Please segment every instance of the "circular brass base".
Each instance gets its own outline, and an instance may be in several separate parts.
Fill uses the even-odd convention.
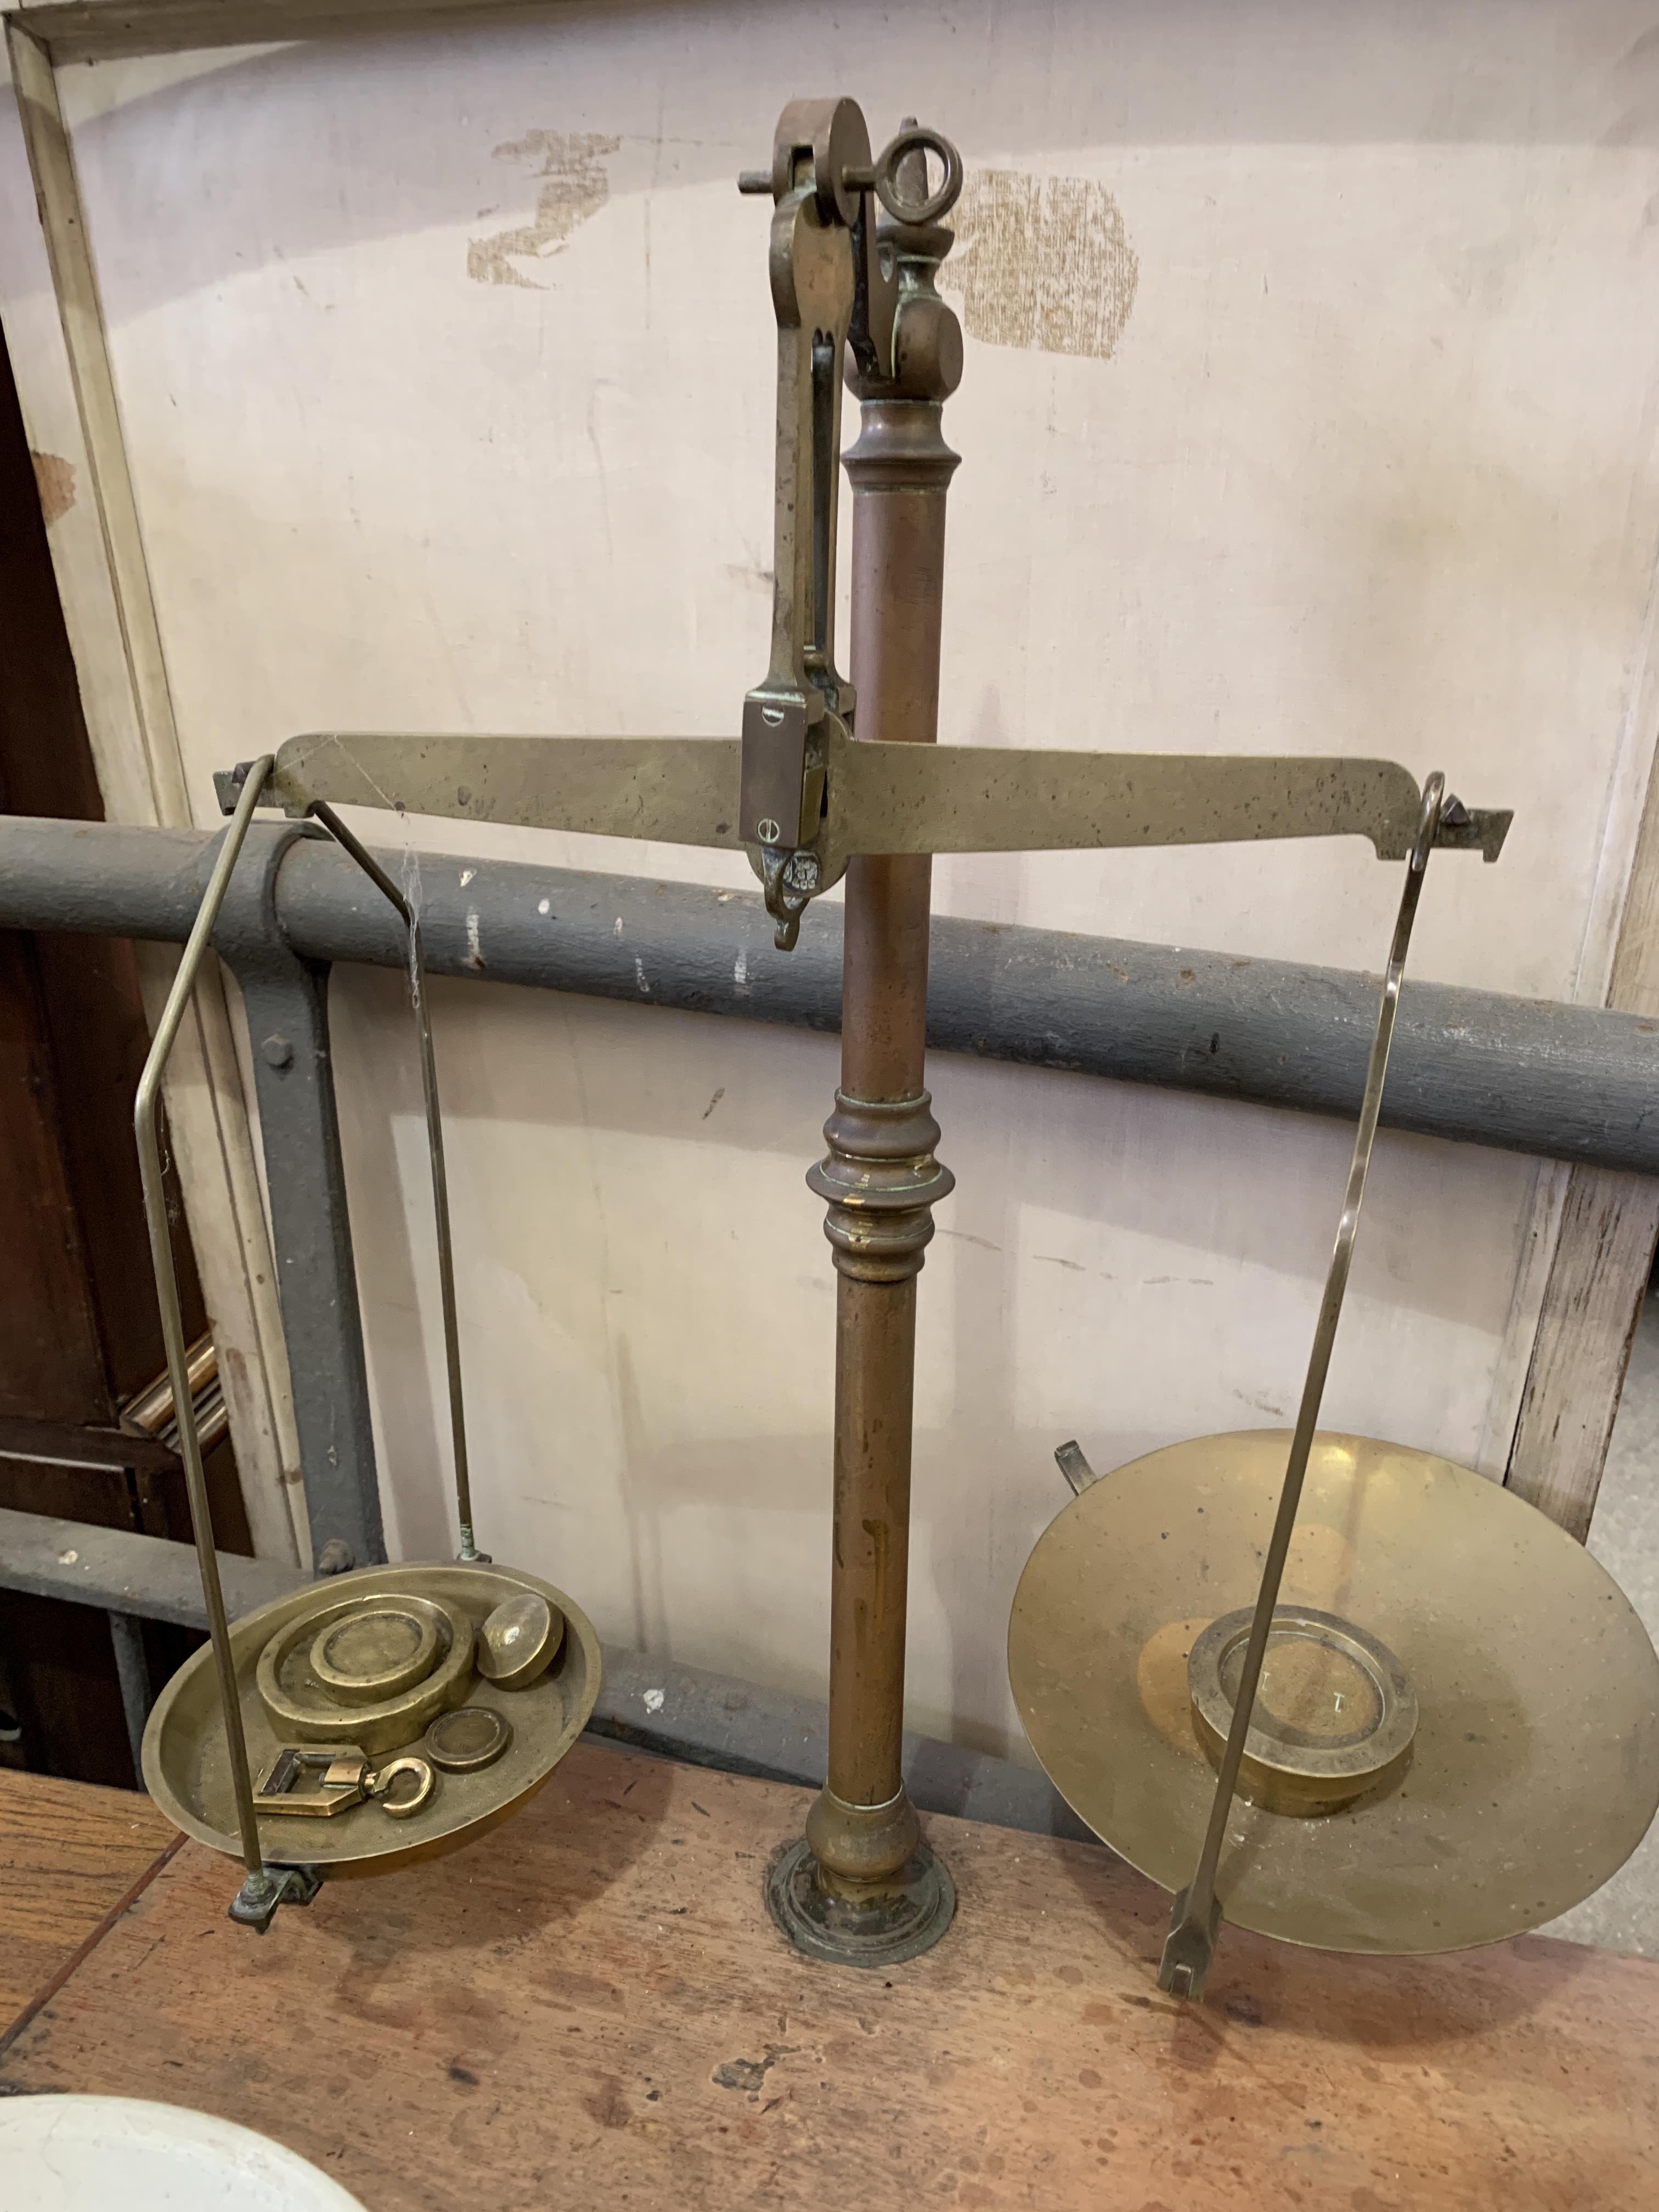
[[[866,1904],[853,1905],[825,1890],[819,1882],[817,1860],[805,1838],[785,1848],[772,1862],[765,1881],[765,1899],[771,1918],[793,1945],[809,1957],[870,1970],[901,1963],[930,1949],[947,1931],[956,1910],[956,1893],[947,1868],[921,1843],[898,1877],[898,1887]]]
[[[1228,1922],[1268,1936],[1340,1951],[1391,1954],[1449,1950],[1513,1936],[1561,1914],[1603,1883],[1642,1839],[1659,1803],[1659,1658],[1633,1609],[1593,1556],[1515,1493],[1440,1457],[1375,1439],[1322,1431],[1315,1439],[1281,1591],[1282,1602],[1362,1626],[1397,1666],[1418,1706],[1407,1768],[1322,1818],[1291,1818],[1236,1798],[1217,1869],[1216,1890]],[[1191,1881],[1214,1795],[1215,1774],[1193,1711],[1188,1660],[1217,1619],[1253,1606],[1286,1467],[1289,1432],[1263,1430],[1202,1437],[1150,1454],[1096,1481],[1062,1510],[1039,1540],[1022,1575],[1008,1632],[1011,1686],[1034,1750],[1063,1797],[1115,1851],[1172,1893]]]

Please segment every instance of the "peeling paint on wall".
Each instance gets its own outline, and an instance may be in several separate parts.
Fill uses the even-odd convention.
[[[957,245],[939,271],[939,289],[961,295],[966,331],[984,343],[1109,359],[1128,319],[1138,288],[1139,264],[1117,204],[1106,187],[1091,179],[994,169],[970,173],[953,220]]]
[[[495,158],[517,165],[530,165],[543,181],[532,222],[468,243],[467,271],[474,282],[532,289],[547,289],[514,264],[520,260],[546,261],[564,251],[575,229],[606,204],[610,189],[602,159],[619,149],[619,137],[603,134],[563,134],[536,130],[493,149]]]
[[[61,456],[31,450],[31,456],[42,514],[46,525],[52,524],[71,507],[76,499],[76,465]]]

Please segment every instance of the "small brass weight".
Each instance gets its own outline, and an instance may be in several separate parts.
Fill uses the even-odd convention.
[[[793,100],[778,118],[769,167],[740,178],[740,190],[772,201],[765,260],[777,324],[774,605],[768,670],[742,703],[738,734],[721,738],[311,733],[221,778],[221,803],[240,814],[257,779],[291,815],[317,814],[340,834],[332,805],[363,806],[746,852],[785,952],[817,897],[846,881],[842,1074],[810,1186],[823,1200],[837,1284],[829,1773],[805,1830],[769,1869],[766,1902],[790,1940],[810,1954],[877,1968],[915,1954],[940,1938],[955,1909],[950,1875],[924,1843],[901,1766],[917,1280],[938,1204],[952,1188],[924,1079],[931,855],[1357,836],[1402,860],[1417,838],[1423,797],[1407,769],[1379,758],[1091,752],[1067,744],[1010,750],[937,744],[946,495],[958,458],[943,436],[943,410],[963,374],[963,334],[935,280],[953,240],[945,222],[963,181],[961,155],[939,132],[908,120],[878,155],[854,101]],[[844,382],[861,402],[860,433],[844,459],[854,494],[850,676],[840,672],[835,637],[838,457]],[[1437,810],[1431,843],[1497,860],[1510,817],[1448,801]]]

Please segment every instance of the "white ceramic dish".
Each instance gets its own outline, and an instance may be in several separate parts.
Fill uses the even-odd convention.
[[[106,2096],[42,2094],[0,2100],[0,2203],[7,2212],[101,2212],[118,2205],[122,2212],[364,2212],[358,2200],[304,2159],[267,2138],[224,2119],[159,2103]]]

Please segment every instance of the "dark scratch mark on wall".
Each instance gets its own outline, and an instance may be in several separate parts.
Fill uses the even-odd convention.
[[[1121,212],[1109,191],[1094,180],[1074,177],[1036,177],[1018,171],[993,169],[970,173],[954,217],[957,246],[939,273],[940,288],[960,294],[967,333],[986,343],[1104,359],[1111,357],[1133,306],[1139,276],[1139,259],[1127,239]]]
[[[616,136],[590,133],[566,135],[538,129],[493,149],[495,158],[518,165],[529,165],[542,180],[532,222],[469,242],[466,270],[474,282],[532,289],[547,289],[516,265],[520,261],[544,262],[565,251],[576,228],[596,214],[609,199],[609,182],[601,161],[617,150],[621,141]]]

